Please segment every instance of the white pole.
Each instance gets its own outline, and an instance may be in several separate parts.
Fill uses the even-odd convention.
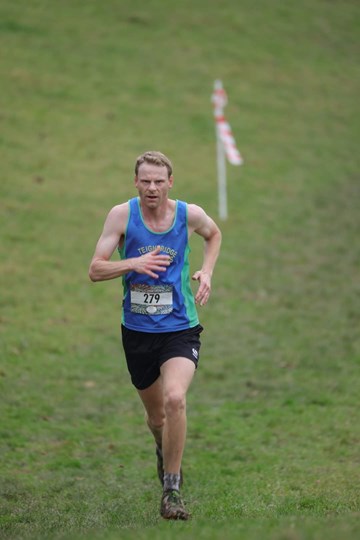
[[[217,160],[218,182],[218,192],[219,216],[221,220],[227,220],[228,216],[227,203],[227,197],[226,174],[226,157],[225,152],[224,145],[221,139],[219,131],[219,127],[217,124],[216,128],[217,146]]]

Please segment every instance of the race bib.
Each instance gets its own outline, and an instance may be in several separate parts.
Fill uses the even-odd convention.
[[[171,285],[150,286],[145,284],[131,284],[130,289],[131,312],[135,313],[151,315],[159,315],[171,313],[173,309],[173,290]]]

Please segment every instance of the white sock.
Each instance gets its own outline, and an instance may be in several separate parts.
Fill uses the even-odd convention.
[[[172,473],[164,473],[164,491],[171,490],[175,490],[179,491],[180,487],[180,474]]]

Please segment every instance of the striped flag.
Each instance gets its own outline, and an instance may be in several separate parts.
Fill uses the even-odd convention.
[[[223,110],[227,103],[227,96],[220,80],[216,80],[212,97],[212,102],[214,106],[214,115],[216,123],[218,136],[223,144],[226,155],[230,163],[234,165],[242,165],[243,160],[238,149],[229,124],[226,120],[224,116]]]
[[[227,198],[226,163],[226,157],[232,165],[241,165],[243,160],[238,150],[229,124],[225,119],[223,110],[227,103],[227,95],[220,80],[216,80],[214,86],[214,91],[212,95],[212,101],[214,108],[214,114],[216,125],[217,153],[218,187],[219,216],[223,221],[228,218]]]

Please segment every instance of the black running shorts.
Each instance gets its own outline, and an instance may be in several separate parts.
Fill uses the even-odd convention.
[[[147,388],[156,381],[160,374],[160,368],[163,363],[172,358],[177,357],[184,357],[192,360],[197,368],[201,343],[200,342],[200,333],[204,330],[201,325],[186,330],[163,333],[147,333],[128,329],[122,325],[122,341],[128,369],[133,384],[137,389],[142,390]]]

